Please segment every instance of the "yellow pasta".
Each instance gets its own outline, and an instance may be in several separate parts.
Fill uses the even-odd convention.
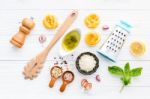
[[[84,21],[85,25],[89,28],[93,28],[93,29],[97,27],[99,24],[99,16],[96,14],[91,14],[87,16]]]
[[[99,34],[95,32],[90,32],[86,34],[85,39],[86,44],[90,46],[96,46],[96,44],[98,44],[101,38],[100,39],[100,34]]]
[[[46,27],[44,28],[50,29],[54,29],[58,27],[58,23],[56,17],[53,15],[49,15],[45,16],[45,18],[43,20],[43,25]]]

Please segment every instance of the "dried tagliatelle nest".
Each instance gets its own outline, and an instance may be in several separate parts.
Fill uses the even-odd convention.
[[[86,44],[90,46],[96,46],[96,44],[98,44],[101,38],[100,39],[100,34],[99,34],[95,32],[90,32],[86,34],[85,39]]]
[[[50,15],[50,13],[48,16],[47,14],[43,20],[43,25],[46,27],[44,28],[50,29],[54,29],[58,27],[58,23],[57,19],[54,15]]]
[[[99,16],[96,14],[94,13],[89,15],[85,18],[84,22],[87,27],[90,28],[94,29],[95,28],[99,25],[100,21]]]

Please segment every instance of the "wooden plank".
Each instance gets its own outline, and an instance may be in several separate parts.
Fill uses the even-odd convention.
[[[12,98],[17,99],[24,98],[28,99],[33,98],[39,99],[54,98],[67,98],[69,97],[77,99],[78,98],[96,98],[98,97],[103,98],[107,98],[126,99],[129,97],[139,99],[143,98],[145,99],[149,99],[150,85],[150,74],[149,70],[150,60],[150,48],[148,45],[150,43],[149,34],[149,30],[150,22],[148,21],[150,17],[150,8],[148,0],[136,1],[138,0],[116,0],[111,1],[101,0],[103,1],[96,0],[92,1],[82,0],[77,0],[73,1],[71,0],[67,1],[59,0],[46,0],[48,1],[39,0],[35,2],[34,0],[20,0],[22,1],[14,0],[6,0],[0,3],[0,27],[1,25],[0,32],[1,33],[0,40],[0,79],[0,97],[3,99],[8,99]],[[75,59],[76,58],[68,57],[65,58],[69,61],[71,70],[75,73],[75,81],[70,85],[68,87],[65,93],[61,94],[58,89],[62,82],[59,80],[56,84],[55,88],[51,89],[48,86],[49,81],[50,79],[49,70],[54,62],[53,57],[58,55],[58,43],[49,55],[42,71],[38,78],[32,81],[28,81],[23,79],[22,71],[25,64],[29,60],[43,49],[43,48],[38,42],[37,37],[42,33],[46,34],[48,41],[44,44],[44,48],[45,47],[54,35],[56,31],[50,31],[45,29],[42,25],[42,19],[47,13],[51,13],[56,15],[60,24],[61,24],[70,10],[76,8],[81,9],[79,17],[70,30],[74,28],[82,28],[81,30],[83,34],[89,31],[85,26],[83,22],[85,16],[91,13],[95,12],[99,14],[101,19],[101,25],[95,31],[99,31],[102,35],[102,40],[99,45],[101,45],[109,34],[101,30],[102,25],[107,24],[112,28],[116,22],[122,19],[128,20],[132,24],[134,28],[125,45],[121,52],[117,63],[112,63],[106,60],[99,56],[100,62],[100,67],[96,73],[90,76],[84,76],[78,73],[74,65]],[[107,70],[107,66],[112,65],[119,65],[123,66],[126,62],[130,62],[132,68],[134,67],[143,66],[143,72],[141,77],[135,78],[133,79],[131,84],[121,93],[119,93],[121,83],[118,77],[113,76],[109,74]],[[21,21],[25,17],[30,17],[32,16],[36,22],[36,26],[28,38],[27,38],[25,46],[21,49],[17,49],[13,47],[9,42],[11,36],[15,34],[17,31]],[[146,53],[143,57],[139,58],[132,57],[129,52],[129,46],[130,42],[135,39],[140,39],[147,43],[147,49]],[[84,93],[80,85],[80,82],[84,77],[93,83],[93,89],[88,93]],[[95,50],[100,47],[98,46],[90,49],[82,42],[81,46],[78,51],[75,52],[75,57],[81,52],[90,50],[95,52]],[[95,81],[95,75],[100,73],[102,81],[99,83]],[[64,4],[65,1],[69,4],[66,7],[66,3]],[[79,5],[79,1],[81,5]]]
[[[149,0],[93,0],[95,1],[87,0],[56,0],[37,0],[39,1],[31,0],[20,0],[22,1],[14,0],[6,0],[1,3],[0,4],[0,9],[20,9],[18,10],[25,9],[31,9],[29,10],[36,9],[67,9],[115,9],[119,10],[126,9],[150,9],[149,4]]]
[[[0,60],[29,60],[42,50],[44,48],[39,44],[38,40],[38,36],[43,33],[46,34],[48,40],[44,46],[45,47],[49,42],[54,35],[57,30],[53,31],[46,30],[42,25],[42,20],[44,16],[48,13],[56,14],[54,15],[58,16],[58,18],[60,25],[63,21],[63,17],[64,19],[71,10],[10,10],[6,11],[1,9],[0,13],[1,11],[0,17],[8,17],[4,19],[0,19],[1,22],[0,25],[1,26],[0,31],[2,34],[0,37],[1,42],[0,43],[1,52],[0,53]],[[82,42],[79,49],[82,49],[78,51],[79,53],[85,51],[89,49],[93,50],[97,50],[102,43],[103,43],[105,39],[109,34],[114,25],[121,19],[125,19],[132,23],[133,27],[134,27],[127,41],[120,54],[119,59],[120,60],[141,60],[146,61],[150,60],[149,52],[149,46],[147,46],[147,50],[146,55],[140,58],[136,58],[130,55],[129,50],[129,44],[134,40],[138,39],[143,41],[147,43],[145,44],[148,45],[150,41],[149,36],[149,30],[150,22],[148,21],[150,16],[149,10],[143,11],[138,11],[122,10],[124,11],[118,10],[80,10],[79,12],[79,16],[77,20],[70,29],[79,28],[81,29],[82,34],[84,34],[92,30],[87,29],[84,24],[83,21],[86,15],[90,13],[94,13],[94,12],[100,15],[101,21],[101,25],[95,30],[94,31],[100,32],[102,36],[102,40],[98,46],[93,48],[89,48],[84,42],[84,35],[82,38]],[[26,16],[33,16],[35,21],[36,21],[36,26],[32,32],[27,39],[23,48],[21,49],[17,49],[12,46],[9,42],[9,41],[14,34],[18,31],[19,22],[21,22],[22,18]],[[49,55],[48,60],[52,60],[53,56],[57,56],[59,51],[56,49],[60,48],[58,43],[54,49],[53,49]],[[103,24],[107,24],[110,25],[110,31],[105,32],[101,30]],[[16,18],[16,14],[18,15]]]
[[[95,96],[99,96],[106,97],[106,95],[112,96],[115,97],[115,96],[126,97],[126,95],[130,95],[131,97],[135,97],[140,93],[142,93],[142,97],[140,94],[138,98],[141,97],[145,98],[149,96],[150,86],[150,80],[149,67],[150,63],[148,62],[133,61],[129,61],[131,64],[131,68],[142,66],[143,68],[143,72],[141,77],[135,78],[132,79],[132,83],[120,94],[119,90],[122,85],[118,77],[110,75],[107,70],[107,66],[109,65],[113,65],[114,64],[104,62],[100,62],[100,67],[96,73],[90,76],[84,76],[79,73],[76,69],[72,62],[73,61],[69,61],[70,66],[69,66],[71,70],[75,73],[75,79],[73,83],[68,86],[66,91],[64,94],[60,94],[58,90],[60,85],[62,84],[61,80],[58,80],[54,88],[50,89],[48,86],[49,80],[50,80],[49,69],[52,67],[53,61],[46,61],[45,66],[40,74],[36,79],[32,81],[24,80],[22,73],[22,71],[23,67],[26,62],[27,61],[0,61],[1,65],[0,74],[1,82],[0,86],[1,90],[0,89],[1,97],[5,97],[12,96],[17,98],[21,96],[33,96],[38,98],[46,96],[47,97],[53,97],[61,95],[63,96],[70,95],[73,93],[73,96],[79,95],[82,96],[88,96],[86,95]],[[84,78],[85,78],[89,80],[93,84],[93,88],[91,92],[87,93],[84,93],[80,85],[80,81]],[[95,81],[95,76],[96,74],[100,74],[101,78],[101,82],[100,83]],[[127,62],[125,62],[121,61],[115,64],[122,66]],[[33,95],[38,95],[38,97],[37,96]],[[141,92],[145,91],[144,92],[144,93]]]
[[[15,47],[9,42],[10,38],[9,36],[1,36],[0,39],[1,39],[0,46],[1,49],[0,54],[0,60],[30,60],[32,58],[46,47],[46,46],[50,41],[53,36],[52,35],[50,36],[46,35],[47,37],[47,42],[44,44],[43,45],[39,43],[38,39],[39,35],[31,35],[26,41],[24,46],[22,47],[24,48],[19,49]],[[135,39],[134,35],[131,35],[127,40],[127,41],[124,46],[119,55],[118,60],[135,60],[146,61],[150,60],[150,47],[148,46],[148,42],[150,42],[150,40],[148,36],[136,36],[136,39]],[[141,57],[134,57],[130,54],[129,49],[130,43],[134,40],[135,40],[137,39],[145,42],[147,46],[146,47],[147,49],[145,55]],[[92,48],[87,46],[84,41],[84,37],[82,37],[82,41],[78,48],[78,49],[73,53],[77,55],[76,56],[80,53],[86,51],[91,51],[95,53],[103,43],[108,35],[102,35],[102,39],[100,43],[95,47]],[[61,44],[59,41],[54,47],[49,54],[48,58],[46,59],[51,60],[52,60],[54,56],[59,56],[59,49]],[[101,56],[97,54],[100,57],[98,58],[102,58]]]
[[[82,32],[87,32],[84,30],[88,30],[85,26],[83,21],[86,16],[91,13],[96,13],[100,16],[101,20],[101,24],[99,26],[96,30],[101,30],[102,25],[107,24],[111,26],[109,27],[113,27],[119,20],[126,20],[133,25],[135,33],[141,35],[148,35],[150,22],[148,21],[150,16],[150,10],[145,10],[147,11],[141,10],[137,11],[129,10],[122,10],[124,11],[118,10],[79,10],[79,16],[77,20],[72,27],[77,28],[83,27],[81,28],[85,31]],[[42,21],[45,15],[49,14],[53,14],[56,15],[59,22],[59,25],[63,22],[66,17],[71,10],[3,10],[1,11],[0,12],[0,17],[2,17],[0,20],[0,24],[1,28],[0,29],[1,35],[5,35],[11,36],[18,31],[18,27],[20,26],[20,23],[24,17],[33,17],[35,21],[36,25],[34,29],[31,33],[30,35],[36,34],[45,33],[50,35],[55,33],[55,31],[51,30],[51,31],[44,28],[42,24]],[[6,17],[4,20],[3,17]],[[143,17],[144,15],[144,19]]]

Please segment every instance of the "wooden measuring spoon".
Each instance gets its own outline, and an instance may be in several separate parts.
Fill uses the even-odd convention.
[[[74,73],[70,71],[65,71],[62,76],[62,79],[63,83],[60,88],[60,92],[64,92],[64,90],[65,90],[67,85],[71,83],[74,79]]]
[[[74,22],[78,15],[78,11],[72,11],[61,26],[60,29],[59,29],[54,37],[46,48],[34,58],[29,62],[27,64],[24,69],[23,74],[24,74],[26,79],[31,79],[31,81],[34,77],[38,76],[37,75],[40,71],[43,66],[44,63],[49,52],[55,44],[63,35],[68,29],[72,24]]]
[[[49,86],[51,89],[54,85],[56,80],[61,77],[63,72],[61,67],[57,66],[53,66],[55,67],[52,67],[50,72],[51,76],[51,80],[49,84]]]

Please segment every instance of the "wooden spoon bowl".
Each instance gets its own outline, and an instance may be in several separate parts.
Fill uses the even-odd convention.
[[[62,79],[63,83],[60,88],[60,92],[65,92],[63,91],[67,88],[65,87],[72,82],[73,82],[74,78],[74,73],[70,71],[65,71],[62,76]]]
[[[57,66],[53,66],[55,67],[52,67],[50,72],[51,76],[51,79],[49,83],[49,87],[52,88],[54,85],[56,80],[61,77],[63,72],[61,67]]]

